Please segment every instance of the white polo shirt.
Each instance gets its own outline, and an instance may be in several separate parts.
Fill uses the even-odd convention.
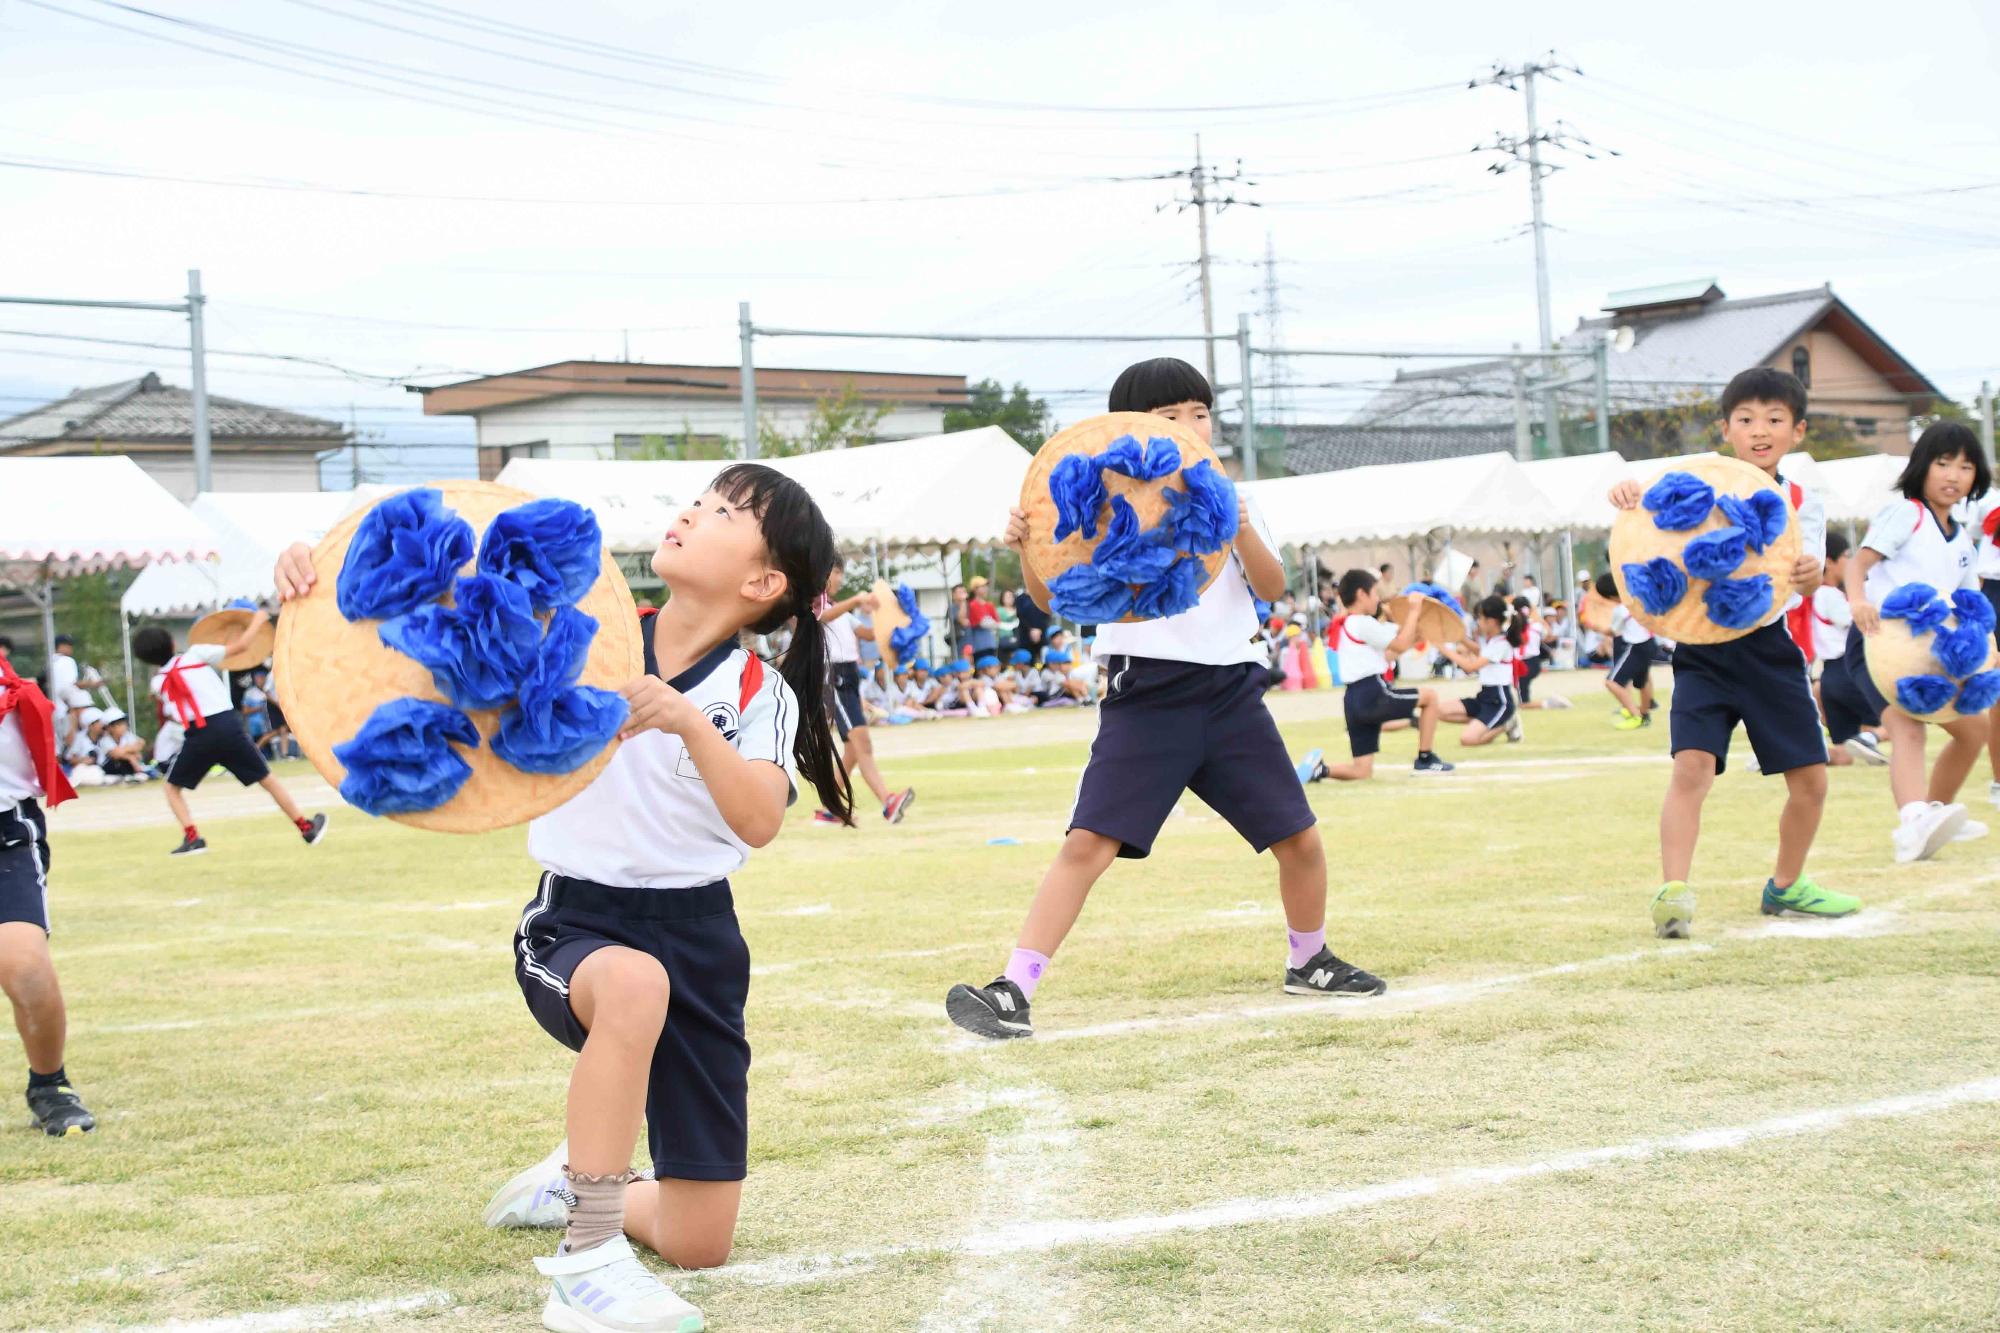
[[[1481,686],[1511,686],[1514,681],[1514,664],[1515,649],[1504,635],[1488,638],[1482,645],[1481,657],[1482,663],[1477,672],[1477,683]]]
[[[747,861],[750,849],[725,822],[680,736],[655,729],[624,742],[602,772],[584,791],[529,825],[528,849],[534,859],[555,874],[611,886],[666,890],[702,886],[729,877]],[[793,783],[793,748],[800,712],[797,700],[777,671],[730,641],[667,682],[688,697],[746,758],[780,765]]]
[[[1254,598],[1242,565],[1233,548],[1221,570],[1192,608],[1174,616],[1140,622],[1099,625],[1093,652],[1098,659],[1126,655],[1210,665],[1226,665],[1264,660],[1264,650],[1255,640],[1259,627]],[[1278,549],[1254,502],[1244,499],[1253,532],[1274,552]]]
[[[27,745],[17,710],[0,717],[0,810],[9,809],[23,800],[39,799],[44,795],[33,759]]]
[[[233,710],[234,706],[226,680],[220,673],[225,654],[225,646],[217,644],[192,645],[168,661],[151,678],[149,691],[166,703],[168,715],[184,725],[191,725],[193,718],[181,716],[181,710],[168,701],[163,689],[168,673],[178,670],[179,677],[186,685],[201,716],[205,718]]]
[[[1373,616],[1350,614],[1343,618],[1336,639],[1336,664],[1341,681],[1350,684],[1370,676],[1382,676],[1390,669],[1385,650],[1395,641],[1399,628]]]
[[[1867,574],[1864,587],[1866,598],[1878,608],[1894,590],[1911,583],[1925,583],[1945,597],[1958,588],[1978,588],[1979,580],[1974,567],[1973,529],[1965,523],[1954,523],[1955,531],[1948,534],[1927,505],[1917,500],[1899,499],[1878,512],[1861,544],[1884,557]]]
[[[1621,603],[1613,608],[1611,619],[1611,629],[1622,642],[1633,644],[1647,642],[1655,637],[1651,631]]]
[[[851,611],[823,623],[827,641],[827,659],[831,664],[850,663],[859,663],[859,654],[856,618]]]
[[[1852,622],[1851,608],[1843,591],[1829,585],[1823,585],[1813,593],[1811,629],[1815,658],[1821,662],[1844,657],[1848,628]]]

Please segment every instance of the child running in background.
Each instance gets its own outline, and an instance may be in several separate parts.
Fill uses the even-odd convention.
[[[1903,495],[1878,513],[1844,574],[1852,622],[1841,671],[1827,673],[1821,686],[1831,720],[1843,714],[1863,725],[1878,717],[1891,744],[1888,775],[1899,822],[1892,833],[1892,853],[1897,864],[1931,858],[1948,843],[1985,836],[1986,825],[1970,819],[1955,797],[1987,740],[1989,715],[1962,717],[1940,724],[1948,739],[1925,783],[1926,726],[1884,697],[1874,684],[1866,665],[1866,640],[1880,630],[1880,606],[1897,588],[1924,583],[1943,596],[1979,587],[1972,530],[1955,517],[1961,500],[1979,501],[1991,488],[1991,471],[1975,433],[1961,422],[1939,421],[1922,432],[1896,485]]]
[[[1614,654],[1605,683],[1607,690],[1621,707],[1613,722],[1614,730],[1631,730],[1650,725],[1654,701],[1651,672],[1656,652],[1655,635],[1620,602],[1615,579],[1608,572],[1597,577],[1596,588],[1598,595],[1615,603],[1611,619]]]
[[[1436,756],[1432,748],[1443,708],[1442,696],[1432,687],[1398,687],[1390,681],[1391,663],[1417,641],[1421,600],[1411,597],[1401,623],[1392,626],[1376,617],[1382,601],[1376,576],[1363,568],[1344,572],[1337,587],[1344,613],[1330,629],[1340,681],[1345,683],[1343,708],[1351,755],[1349,762],[1329,765],[1310,754],[1298,773],[1307,780],[1359,781],[1371,778],[1383,728],[1396,722],[1417,721],[1418,751],[1413,770],[1418,773],[1449,774],[1455,767]]]
[[[1680,644],[1675,653],[1675,685],[1670,714],[1673,769],[1659,824],[1663,883],[1652,898],[1651,915],[1657,937],[1688,938],[1697,901],[1689,883],[1703,805],[1717,775],[1725,770],[1731,734],[1742,723],[1763,775],[1784,775],[1788,796],[1778,821],[1775,865],[1762,891],[1760,910],[1765,915],[1845,916],[1859,909],[1859,899],[1822,890],[1803,871],[1821,817],[1827,787],[1826,748],[1803,654],[1784,621],[1794,602],[1788,600],[1749,635],[1715,645]],[[1762,367],[1741,372],[1726,385],[1721,401],[1723,439],[1737,458],[1758,468],[1783,492],[1796,515],[1800,555],[1791,575],[1796,598],[1817,588],[1825,552],[1825,509],[1817,492],[1779,477],[1778,464],[1806,437],[1806,390],[1796,376]],[[1636,481],[1622,481],[1610,491],[1610,502],[1622,510],[1639,506],[1645,490]]]
[[[1823,582],[1807,602],[1813,649],[1814,695],[1831,740],[1829,763],[1834,766],[1852,766],[1857,762],[1878,766],[1888,762],[1873,731],[1844,721],[1838,726],[1826,709],[1822,695],[1824,678],[1830,673],[1845,670],[1839,664],[1845,654],[1848,631],[1852,618],[1844,590],[1849,544],[1844,536],[1831,532],[1827,535]]]
[[[946,1013],[954,1024],[987,1039],[1030,1037],[1030,1005],[1054,953],[1073,926],[1091,889],[1117,857],[1143,858],[1184,792],[1192,792],[1218,813],[1259,853],[1269,849],[1276,860],[1289,952],[1280,980],[1285,993],[1318,996],[1372,996],[1386,989],[1382,980],[1337,958],[1325,945],[1326,860],[1314,817],[1264,700],[1266,670],[1257,655],[1255,598],[1276,599],[1286,587],[1284,569],[1254,507],[1239,491],[1239,528],[1229,557],[1193,608],[1168,618],[1100,626],[1095,649],[1108,677],[1096,734],[1061,849],[1041,882],[1006,967],[988,986],[955,985],[946,996]],[[1211,438],[1212,388],[1196,369],[1174,358],[1159,358],[1129,367],[1113,384],[1108,409],[1163,415],[1205,443]],[[1026,516],[1015,508],[1007,530],[1007,544],[1018,552],[1028,536]],[[1044,588],[1024,560],[1030,593],[1039,605],[1050,605]]]
[[[1983,593],[1996,612],[1996,642],[2000,644],[2000,490],[1989,489],[1988,494],[1969,507],[1976,546],[1975,568]],[[1989,759],[1991,774],[1988,790],[1990,804],[2000,809],[2000,715],[1989,723]]]
[[[818,618],[824,630],[828,661],[827,703],[842,743],[841,763],[848,774],[858,771],[881,806],[883,819],[890,824],[900,823],[915,799],[913,786],[892,793],[876,763],[867,715],[861,697],[860,640],[874,640],[874,628],[859,623],[853,611],[859,606],[873,604],[873,595],[866,591],[835,601],[845,574],[844,561],[837,556],[826,583]],[[815,811],[814,823],[851,826],[851,820],[838,818],[824,808]]]
[[[1555,609],[1538,607],[1525,596],[1515,596],[1514,609],[1524,617],[1526,622],[1526,637],[1518,657],[1521,666],[1516,676],[1520,709],[1568,709],[1571,701],[1560,695],[1549,695],[1540,700],[1531,699],[1533,682],[1542,674],[1549,660],[1547,643],[1552,631],[1545,618],[1555,614]]]
[[[1491,594],[1474,604],[1475,631],[1481,640],[1478,654],[1458,644],[1440,645],[1441,652],[1463,670],[1476,675],[1479,689],[1470,699],[1444,699],[1440,711],[1441,720],[1466,723],[1459,742],[1466,747],[1483,746],[1502,734],[1512,743],[1524,739],[1514,687],[1516,657],[1527,641],[1527,615],[1511,609],[1503,597]]]

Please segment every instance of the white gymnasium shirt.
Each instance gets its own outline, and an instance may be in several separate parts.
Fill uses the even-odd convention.
[[[1483,644],[1481,653],[1482,663],[1477,674],[1477,681],[1480,686],[1511,686],[1514,681],[1514,664],[1515,649],[1504,635],[1488,638]]]
[[[1802,481],[1797,481],[1785,475],[1784,460],[1780,460],[1777,482],[1789,505],[1792,500],[1792,487],[1797,486],[1799,497],[1796,510],[1801,556],[1808,556],[1823,562],[1825,557],[1827,521],[1824,500],[1816,489]],[[1760,626],[1768,625],[1782,618],[1784,614],[1801,605],[1805,599],[1795,591],[1783,606],[1768,616]]]
[[[1336,640],[1336,663],[1341,681],[1351,684],[1370,676],[1382,676],[1389,670],[1389,663],[1385,653],[1396,637],[1398,628],[1369,615],[1348,615],[1342,621]]]
[[[24,800],[41,798],[43,794],[38,775],[28,748],[17,711],[0,718],[0,810],[8,809]]]
[[[1986,530],[1996,511],[2000,511],[2000,487],[1990,491],[1978,501],[1960,505],[1962,515],[1971,525],[1977,546],[1975,571],[1981,579],[2000,579],[2000,542]]]
[[[1641,622],[1621,603],[1612,610],[1611,625],[1612,630],[1622,642],[1634,644],[1650,641],[1656,636]]]
[[[1098,626],[1093,652],[1097,659],[1126,655],[1219,666],[1264,660],[1264,651],[1255,640],[1259,627],[1254,598],[1241,562],[1233,549],[1220,572],[1191,609],[1174,616],[1135,623],[1117,623]],[[1275,553],[1277,546],[1253,501],[1243,498],[1253,532]]]
[[[859,663],[859,650],[855,616],[850,612],[823,623],[827,641],[827,658],[830,663]]]
[[[726,823],[679,735],[651,729],[623,743],[607,766],[584,791],[529,825],[528,852],[545,868],[557,874],[612,886],[667,890],[702,886],[728,877],[748,860],[749,848]],[[780,765],[791,778],[793,747],[800,711],[794,695],[776,670],[730,641],[667,683],[688,697],[746,758]]]
[[[1525,639],[1522,654],[1526,659],[1535,659],[1541,655],[1546,633],[1542,622],[1537,616],[1531,615],[1525,631]]]
[[[1911,583],[1927,583],[1945,597],[1958,588],[1977,588],[1980,582],[1974,566],[1973,528],[1960,522],[1949,536],[1928,506],[1919,501],[1899,499],[1876,514],[1861,545],[1877,552],[1884,558],[1867,572],[1864,595],[1877,608],[1898,588]]]
[[[1852,622],[1852,613],[1844,592],[1832,585],[1822,585],[1812,596],[1811,630],[1815,659],[1823,661],[1844,657],[1848,628]]]
[[[177,707],[167,701],[163,688],[168,672],[180,666],[179,676],[189,689],[196,707],[204,718],[234,710],[226,679],[220,673],[225,654],[225,646],[217,644],[192,645],[168,661],[151,679],[149,691],[165,703],[167,715],[186,726],[193,719],[182,718]]]

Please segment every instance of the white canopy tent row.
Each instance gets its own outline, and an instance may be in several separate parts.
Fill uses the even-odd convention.
[[[181,616],[204,612],[242,598],[264,603],[276,597],[272,576],[278,554],[294,541],[316,542],[353,504],[353,492],[241,492],[203,493],[187,507],[213,533],[221,553],[218,563],[153,565],[141,572],[121,598],[121,609],[126,618]]]
[[[22,590],[41,609],[47,653],[54,657],[54,586],[56,579],[106,570],[166,564],[203,564],[219,560],[219,543],[208,527],[127,456],[0,459],[0,580]],[[132,707],[129,638],[125,645],[128,713]]]

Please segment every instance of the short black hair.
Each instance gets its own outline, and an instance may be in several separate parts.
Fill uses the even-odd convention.
[[[1850,549],[1848,539],[1843,535],[1837,532],[1829,532],[1826,537],[1825,561],[1830,562],[1844,557]]]
[[[1598,576],[1594,586],[1596,591],[1600,596],[1613,600],[1619,600],[1619,595],[1615,579],[1611,573],[1607,572]]]
[[[1768,367],[1756,367],[1737,373],[1726,386],[1719,401],[1719,415],[1725,421],[1744,402],[1772,402],[1784,404],[1789,410],[1795,423],[1805,420],[1808,400],[1806,387],[1799,378],[1787,372]]]
[[[134,634],[131,641],[133,654],[137,659],[150,665],[162,666],[175,654],[172,636],[163,628],[156,626],[147,626]]]
[[[15,648],[14,641],[8,635],[0,634],[0,654],[11,655]]]
[[[1129,365],[1116,379],[1109,393],[1107,411],[1149,412],[1187,402],[1198,402],[1213,409],[1213,389],[1200,371],[1179,358],[1159,357]]]
[[[1975,470],[1974,485],[1967,498],[1976,499],[1983,497],[1992,485],[1991,468],[1974,430],[1963,421],[1939,420],[1927,427],[1919,436],[1911,451],[1908,463],[1896,482],[1897,489],[1907,498],[1922,501],[1925,478],[1930,467],[1937,460],[1962,456],[1971,461]]]
[[[1338,584],[1338,594],[1343,607],[1353,605],[1361,594],[1373,588],[1377,582],[1376,576],[1366,569],[1350,569],[1343,574]]]
[[[74,647],[74,640],[72,636],[66,633],[60,633],[54,636],[53,643],[55,647],[69,646]]]

